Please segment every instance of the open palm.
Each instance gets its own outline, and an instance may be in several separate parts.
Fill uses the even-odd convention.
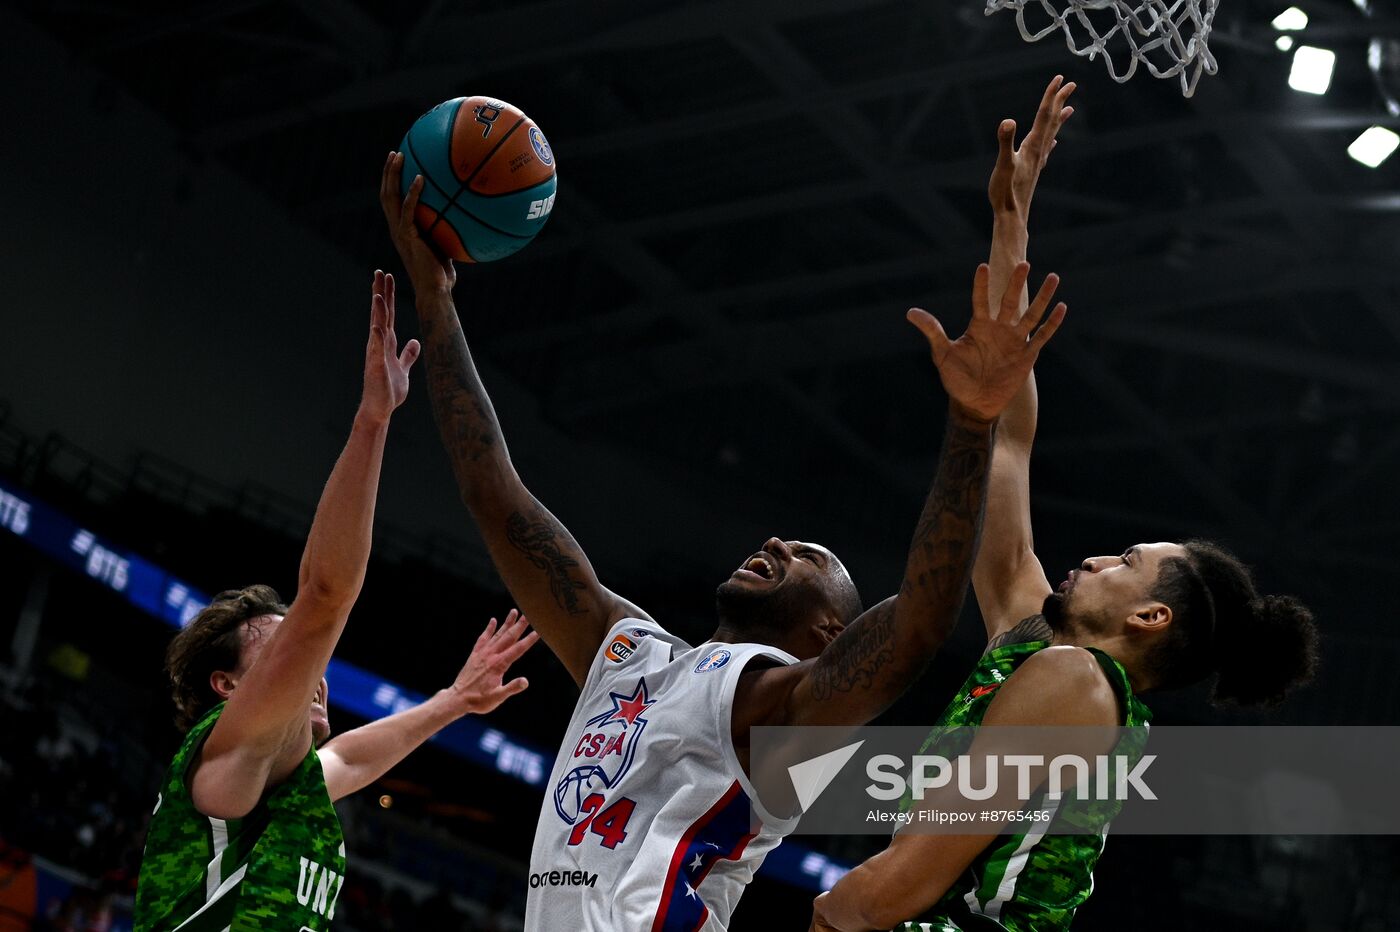
[[[508,698],[521,692],[529,686],[526,678],[518,676],[506,682],[505,676],[510,667],[539,640],[539,634],[531,629],[525,616],[512,608],[503,624],[498,627],[496,618],[492,618],[477,640],[471,654],[450,688],[463,713],[483,714],[492,711]]]
[[[363,403],[372,413],[386,418],[405,400],[409,387],[409,373],[420,352],[420,343],[415,339],[410,341],[399,351],[395,327],[395,283],[392,275],[377,270],[374,279],[371,312],[371,327],[366,353],[363,398]]]
[[[929,341],[935,366],[952,401],[969,414],[981,420],[995,420],[1020,390],[1032,369],[1040,351],[1056,331],[1065,317],[1066,305],[1058,303],[1038,331],[1032,333],[1045,314],[1060,280],[1055,274],[1048,275],[1026,313],[1018,318],[1019,299],[1029,274],[1029,264],[1022,262],[1015,268],[997,314],[991,312],[988,292],[990,272],[986,264],[979,265],[974,282],[973,315],[966,332],[955,341],[950,341],[939,322],[928,312],[915,308],[907,316]]]

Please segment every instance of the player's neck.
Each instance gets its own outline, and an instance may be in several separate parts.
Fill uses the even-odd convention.
[[[735,644],[740,643],[756,643],[775,648],[800,657],[798,645],[790,642],[795,639],[782,636],[768,629],[737,628],[722,622],[709,640],[715,642]]]
[[[1129,644],[1123,636],[1109,636],[1075,629],[1065,630],[1054,630],[1049,640],[1052,646],[1071,646],[1096,649],[1112,658],[1124,668],[1135,693],[1151,688],[1150,680],[1138,666]]]

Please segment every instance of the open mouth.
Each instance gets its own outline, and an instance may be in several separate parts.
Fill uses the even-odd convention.
[[[1056,590],[1061,593],[1067,593],[1073,588],[1078,571],[1071,570],[1065,580],[1061,582]]]
[[[761,552],[753,555],[736,571],[735,575],[747,574],[768,581],[772,581],[778,578],[778,567],[769,554]]]

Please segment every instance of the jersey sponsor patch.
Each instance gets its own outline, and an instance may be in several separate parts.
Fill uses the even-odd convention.
[[[650,699],[644,678],[639,678],[632,693],[610,692],[606,709],[585,722],[582,734],[573,740],[572,768],[563,775],[554,789],[555,811],[566,824],[574,825],[583,813],[585,801],[592,795],[615,786],[630,769],[647,723],[646,711],[658,701]]]
[[[629,634],[635,638],[643,638],[651,636],[651,632],[643,628],[633,628],[629,630]]]
[[[713,651],[700,661],[695,668],[694,672],[698,674],[721,668],[729,661],[732,655],[730,651],[725,649],[718,649]]]
[[[611,642],[605,652],[606,659],[615,663],[623,663],[634,655],[636,648],[636,641],[623,634],[618,634]]]

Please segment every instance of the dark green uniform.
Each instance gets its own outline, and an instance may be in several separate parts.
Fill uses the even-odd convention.
[[[1121,802],[1081,798],[1077,792],[1066,792],[1062,801],[1047,801],[1043,788],[1026,807],[1031,811],[1052,810],[1059,825],[1069,823],[1086,834],[1048,834],[1037,831],[1034,823],[1027,823],[1029,831],[1000,835],[980,854],[925,919],[901,926],[911,932],[932,932],[1009,930],[1013,932],[1057,932],[1068,929],[1077,908],[1087,899],[1093,888],[1092,871],[1103,848],[1109,824],[1121,808]],[[1002,646],[984,655],[945,711],[919,753],[933,753],[953,759],[960,749],[947,746],[949,741],[970,738],[970,728],[948,735],[944,729],[979,725],[1000,686],[1028,657],[1050,645],[1046,640]],[[1124,725],[1132,728],[1112,754],[1127,756],[1130,768],[1141,758],[1151,713],[1133,694],[1126,671],[1111,656],[1090,647],[1119,700]],[[1117,767],[1112,768],[1111,781],[1116,779]]]
[[[295,771],[244,818],[226,821],[205,816],[195,809],[189,792],[189,769],[223,709],[221,703],[190,730],[166,775],[146,841],[136,901],[135,932],[243,932],[249,930],[316,932],[329,929],[345,872],[345,851],[339,820],[329,798],[319,758],[312,747]]]

